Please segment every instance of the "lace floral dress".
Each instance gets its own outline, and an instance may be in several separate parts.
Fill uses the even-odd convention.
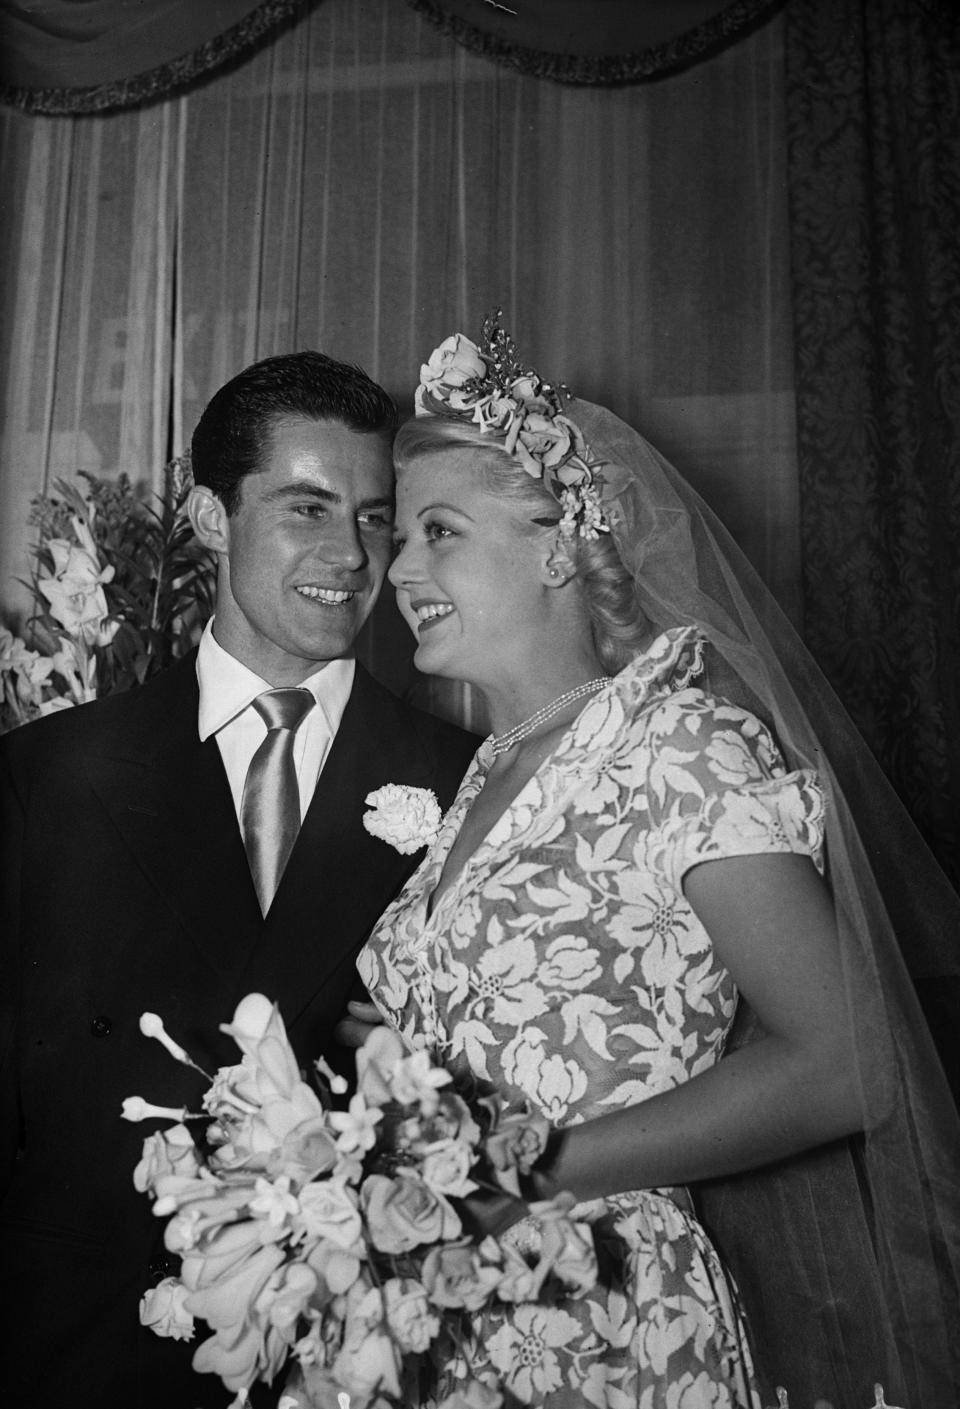
[[[388,1020],[419,1045],[427,1043],[454,1074],[471,1075],[518,1100],[526,1098],[558,1126],[582,1122],[674,1087],[718,1061],[733,1017],[737,992],[680,888],[685,871],[698,862],[730,855],[795,852],[821,859],[823,802],[813,774],[787,771],[768,732],[755,717],[691,686],[700,668],[701,642],[691,630],[669,631],[587,703],[553,752],[514,800],[428,915],[428,903],[463,818],[493,761],[489,744],[481,746],[433,847],[381,921],[358,960],[361,976]],[[578,1206],[602,1239],[614,1233],[625,1251],[623,1283],[551,1305],[503,1307],[484,1314],[471,1357],[478,1372],[491,1367],[520,1403],[568,1409],[586,1404],[618,1409],[758,1409],[745,1328],[733,1289],[682,1188],[636,1191]],[[536,1221],[528,1217],[504,1236],[535,1247]]]

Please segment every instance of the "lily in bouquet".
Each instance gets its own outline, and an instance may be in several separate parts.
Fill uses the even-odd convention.
[[[114,567],[103,562],[92,532],[92,514],[73,515],[63,535],[46,539],[33,586],[43,609],[34,620],[33,638],[44,649],[36,650],[4,628],[0,628],[0,672],[3,678],[3,703],[16,722],[96,698],[96,649],[109,647],[121,623],[110,619],[104,588],[114,577]]]
[[[141,500],[125,474],[113,482],[85,474],[86,488],[58,480],[51,494],[34,499],[30,523],[39,533],[31,589],[36,606],[21,637],[0,625],[0,732],[39,717],[138,684],[188,649],[211,607],[213,561],[196,541],[184,509],[191,482],[187,460],[175,459],[165,468],[163,489],[156,507]]]
[[[346,1083],[318,1061],[313,1084],[303,1080],[277,1007],[256,993],[241,1001],[226,1031],[242,1052],[241,1062],[214,1074],[198,1114],[152,1106],[136,1096],[123,1103],[127,1120],[166,1117],[175,1123],[147,1138],[133,1180],[166,1223],[165,1246],[182,1259],[180,1272],[144,1294],[140,1319],[158,1334],[191,1340],[198,1319],[211,1329],[192,1357],[196,1371],[217,1373],[242,1407],[255,1380],[271,1382],[289,1365],[301,1404],[369,1409],[419,1402],[425,1387],[435,1391],[443,1369],[457,1375],[456,1388],[439,1401],[447,1409],[496,1409],[504,1401],[497,1384],[474,1379],[462,1318],[494,1302],[535,1302],[555,1288],[583,1295],[596,1282],[597,1264],[590,1227],[569,1219],[570,1197],[534,1204],[542,1232],[535,1255],[470,1232],[463,1200],[483,1188],[517,1195],[545,1148],[550,1126],[538,1113],[505,1109],[496,1097],[469,1101],[452,1089],[452,1077],[386,1027],[374,1029],[357,1055],[357,1090],[344,1106]],[[160,1040],[178,1060],[194,1065],[153,1014],[143,1015],[141,1029]]]

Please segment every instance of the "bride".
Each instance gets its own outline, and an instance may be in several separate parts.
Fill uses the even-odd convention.
[[[957,1127],[836,770],[822,757],[817,710],[849,754],[840,710],[764,592],[704,506],[638,434],[601,407],[570,401],[519,362],[510,338],[488,321],[480,347],[455,334],[422,367],[416,414],[397,438],[399,550],[390,572],[422,672],[468,682],[484,694],[492,725],[427,856],[369,939],[358,968],[381,1016],[455,1073],[541,1109],[555,1130],[530,1198],[571,1191],[599,1240],[619,1248],[619,1275],[582,1297],[546,1306],[498,1307],[477,1320],[467,1356],[521,1404],[696,1409],[758,1409],[784,1387],[792,1409],[868,1409],[873,1399],[909,1409],[944,1409],[960,1401],[954,1342],[958,1213],[944,1131]],[[538,1222],[521,1200],[490,1196],[473,1200],[477,1226],[526,1248],[537,1245]],[[726,1259],[761,1293],[742,1302]],[[701,1190],[716,1244],[696,1209]]]

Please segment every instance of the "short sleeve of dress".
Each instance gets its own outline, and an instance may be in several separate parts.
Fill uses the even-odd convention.
[[[685,872],[700,862],[734,856],[785,853],[809,855],[822,870],[824,800],[817,776],[811,769],[788,772],[775,743],[762,722],[747,712],[688,688],[662,701],[649,721],[652,758],[646,787],[651,827],[649,861],[673,889],[679,889]]]

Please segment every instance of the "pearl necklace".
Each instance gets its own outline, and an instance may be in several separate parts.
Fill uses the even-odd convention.
[[[544,723],[558,713],[569,704],[600,689],[609,683],[610,677],[603,676],[584,683],[564,693],[506,732],[491,738],[491,748],[494,758],[502,755],[533,733]]]

